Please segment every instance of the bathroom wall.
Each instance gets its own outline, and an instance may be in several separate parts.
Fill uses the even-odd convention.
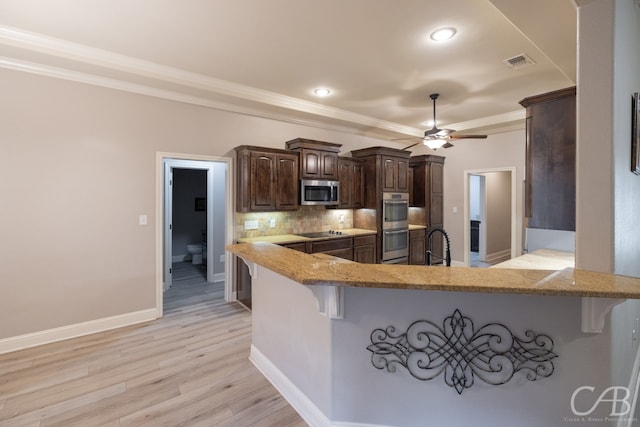
[[[191,255],[187,253],[186,245],[194,243],[200,244],[203,238],[202,233],[206,231],[206,216],[207,170],[183,169],[173,168],[173,242],[172,246],[173,262],[178,262],[191,259]],[[205,202],[204,206],[206,210],[200,211],[195,210],[195,198],[203,198]]]

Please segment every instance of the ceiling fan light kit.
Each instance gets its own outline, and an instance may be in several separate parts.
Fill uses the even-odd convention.
[[[436,150],[444,145],[445,145],[446,141],[442,139],[425,139],[422,143],[431,149]]]
[[[453,135],[456,130],[448,129],[439,129],[436,124],[437,123],[436,116],[436,101],[439,97],[439,93],[434,93],[429,96],[433,103],[433,127],[424,132],[424,137],[420,139],[421,140],[403,149],[407,150],[421,143],[434,150],[441,148],[448,148],[454,146],[449,141],[453,139],[486,139],[488,135]],[[406,138],[394,139],[397,140],[401,140],[416,139],[415,138]]]

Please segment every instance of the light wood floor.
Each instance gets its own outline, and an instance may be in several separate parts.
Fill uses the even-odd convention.
[[[174,266],[174,286],[165,293],[165,316],[157,321],[0,355],[0,426],[235,426],[307,426],[299,416],[248,360],[251,330],[251,314],[238,304],[223,302],[223,283],[205,285],[203,268],[193,270],[191,264],[179,263]]]

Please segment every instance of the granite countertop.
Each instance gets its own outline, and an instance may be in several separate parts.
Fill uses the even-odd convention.
[[[516,294],[613,298],[627,298],[640,299],[640,278],[636,278],[567,268],[556,271],[536,269],[522,269],[450,267],[382,264],[362,264],[322,254],[307,254],[265,242],[249,244],[237,244],[227,246],[227,250],[245,260],[262,266],[304,285],[324,285],[400,289]]]
[[[247,238],[241,238],[236,241],[242,243],[252,243],[265,242],[277,244],[283,244],[309,241],[313,241],[339,238],[342,237],[346,237],[370,235],[375,235],[377,231],[365,229],[352,228],[348,229],[336,230],[343,234],[337,234],[315,238],[311,238],[293,234],[274,235],[268,236],[262,236]]]
[[[504,268],[527,269],[560,270],[566,268],[575,266],[575,256],[573,252],[562,251],[547,249],[540,249],[494,265],[488,268]]]

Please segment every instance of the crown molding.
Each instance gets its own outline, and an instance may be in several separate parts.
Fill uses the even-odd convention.
[[[486,128],[490,128],[494,126],[502,126],[509,124],[521,122],[521,123],[524,128],[524,122],[526,118],[526,113],[525,109],[521,109],[513,111],[485,117],[468,121],[450,124],[442,127],[455,129],[457,131],[466,131],[474,129]]]
[[[418,129],[328,106],[199,74],[71,42],[10,27],[0,25],[0,44],[11,46],[30,51],[75,61],[103,68],[127,73],[147,79],[151,82],[159,82],[170,83],[187,88],[196,89],[206,94],[223,95],[255,103],[288,110],[296,111],[356,125],[358,127],[375,128],[401,134],[421,134]],[[39,74],[51,73],[68,80],[82,79],[85,83],[96,84],[107,87],[120,86],[119,89],[142,93],[148,92],[152,85],[142,92],[142,85],[138,85],[134,91],[130,83],[117,84],[113,80],[108,83],[98,77],[94,79],[70,70],[66,73],[61,69],[54,69],[43,64],[39,65],[32,63],[23,67]],[[181,101],[209,106],[204,97],[198,99],[189,95],[184,96],[192,100]],[[168,94],[165,90],[153,91],[153,96],[163,97],[161,93]],[[231,104],[218,104],[214,108],[223,109]],[[177,92],[168,91],[173,95],[167,99],[173,99]],[[258,109],[254,109],[251,114],[259,115]]]
[[[73,63],[64,68],[7,57],[0,57],[0,67],[20,71],[135,93],[226,111],[354,134],[365,134],[385,138],[394,135],[423,136],[424,130],[272,92],[235,83],[119,54],[16,28],[0,25],[0,44],[24,50],[93,66],[107,73],[115,71],[121,73],[117,79],[96,74],[73,70]],[[524,120],[524,111],[504,114],[448,125],[457,130],[503,125],[507,121]],[[170,90],[153,87],[162,84],[176,86],[178,90]],[[211,99],[216,97],[239,100],[238,104]],[[126,81],[126,74],[136,77],[135,81],[143,80],[143,84]],[[202,96],[192,95],[194,90]]]

